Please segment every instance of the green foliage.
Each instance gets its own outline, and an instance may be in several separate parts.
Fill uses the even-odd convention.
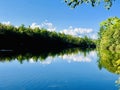
[[[103,50],[106,49],[112,51],[118,51],[116,52],[120,51],[120,19],[116,17],[112,17],[114,18],[110,18],[103,22],[101,24],[99,35],[99,46],[100,50],[103,49]]]
[[[73,8],[75,8],[77,6],[85,3],[86,4],[90,3],[93,7],[98,5],[102,2],[106,3],[105,4],[105,8],[110,9],[111,5],[112,7],[113,1],[116,1],[114,0],[64,0],[65,2],[66,4],[67,2],[67,5]]]
[[[99,38],[98,42],[99,41],[98,43],[99,47],[98,47],[100,60],[98,61],[99,63],[99,65],[98,65],[101,70],[102,67],[107,69],[108,71],[118,74],[120,74],[120,19],[116,17],[112,17],[114,18],[110,18],[103,22],[102,21],[99,34]]]

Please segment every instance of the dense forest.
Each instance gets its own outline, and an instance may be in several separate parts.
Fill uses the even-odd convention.
[[[87,37],[82,38],[78,37],[76,37],[69,35],[65,35],[64,33],[60,33],[49,31],[43,28],[39,29],[41,28],[36,28],[32,29],[31,27],[26,27],[23,25],[22,25],[18,27],[16,27],[12,25],[8,25],[2,24],[0,22],[0,50],[6,50],[21,51],[36,52],[40,50],[49,50],[60,49],[69,48],[80,47],[81,49],[88,48],[94,48],[96,47],[95,42],[94,40],[90,39]]]

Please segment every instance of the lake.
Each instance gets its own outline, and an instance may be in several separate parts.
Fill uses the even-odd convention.
[[[22,61],[15,59],[17,58],[12,58],[12,60],[0,60],[0,90],[116,90],[120,89],[120,79],[118,74],[115,74],[110,72],[106,69],[102,68],[101,71],[98,64],[99,56],[97,55],[97,51],[93,50],[92,50],[88,52],[87,53],[79,51],[75,53],[68,53],[56,55],[52,56],[53,55],[48,55],[43,61],[42,57],[41,60],[34,60],[33,57],[29,58],[29,60],[24,60],[21,62]]]

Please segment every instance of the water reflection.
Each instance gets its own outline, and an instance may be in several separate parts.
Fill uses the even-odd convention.
[[[73,62],[71,61],[76,62],[90,62],[94,59],[92,58],[97,59],[97,55],[96,51],[92,51],[90,52],[85,55],[84,54],[80,52],[77,54],[72,54],[66,55],[66,54],[62,56],[60,56],[63,60],[67,60],[69,62]]]
[[[67,48],[69,49],[54,50],[50,51],[45,50],[45,51],[29,52],[23,52],[7,51],[0,51],[0,61],[3,62],[7,62],[5,61],[9,62],[15,60],[19,61],[21,64],[25,61],[27,61],[31,63],[39,62],[43,64],[49,64],[53,61],[57,59],[55,58],[62,58],[63,60],[67,60],[69,62],[73,61],[76,62],[90,62],[91,60],[92,57],[93,59],[95,52],[93,49],[88,49],[72,48]]]
[[[120,78],[119,76],[118,80],[115,81],[115,83],[118,88],[118,90],[120,90]]]
[[[38,61],[42,64],[51,64],[51,63],[56,61],[59,60],[63,60],[69,63],[74,62],[91,62],[93,60],[97,59],[97,55],[96,51],[92,50],[94,51],[92,51],[88,53],[87,52],[85,56],[83,52],[74,53],[68,54],[67,54],[56,56],[55,57],[49,56],[44,60],[41,61],[41,60]],[[35,63],[35,62],[32,58],[28,61],[31,63]]]
[[[120,52],[108,50],[105,50],[101,49],[100,51],[99,49],[99,52],[98,56],[99,54],[98,66],[100,69],[104,68],[108,71],[115,74],[119,75],[120,73]],[[120,90],[120,78],[119,76],[118,80],[115,81],[115,83],[118,88],[118,90]]]
[[[29,53],[27,52],[23,52],[5,51],[0,52],[0,61],[3,62],[10,62],[16,60],[23,64],[22,65],[17,62],[7,63],[1,63],[0,68],[1,75],[0,76],[0,87],[1,85],[0,90],[1,90],[2,86],[4,88],[9,88],[13,87],[16,88],[11,90],[16,90],[18,84],[19,85],[20,85],[26,89],[30,90],[39,90],[45,88],[44,90],[58,89],[63,90],[116,90],[117,86],[119,89],[120,83],[120,79],[117,80],[118,76],[107,72],[101,71],[97,68],[97,65],[96,60],[98,59],[96,50],[87,49],[83,50],[79,48],[73,48],[71,49],[65,49],[49,51],[42,51]],[[100,69],[104,68],[109,71],[112,72],[120,71],[118,69],[111,69],[115,67],[111,66],[111,63],[113,63],[115,59],[113,58],[116,57],[116,61],[118,66],[115,64],[116,68],[119,67],[119,63],[117,62],[119,58],[119,54],[103,50],[105,51],[103,52],[104,51],[99,52],[99,56],[100,58],[98,62],[99,63],[98,65]],[[114,54],[116,54],[112,57],[110,56]],[[111,62],[112,58],[114,60]],[[28,62],[30,63],[25,63]],[[16,84],[17,81],[17,85]]]
[[[108,71],[116,74],[120,74],[120,52],[107,50],[100,50],[99,53],[99,59],[98,63],[100,63],[98,65],[100,69],[104,68],[108,70]]]

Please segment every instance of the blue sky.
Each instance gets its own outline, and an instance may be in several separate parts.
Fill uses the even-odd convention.
[[[115,16],[120,17],[120,12],[119,14],[120,8],[120,1],[117,0],[117,1],[113,3],[113,5],[110,10],[106,10],[103,3],[98,6],[93,8],[90,4],[86,5],[78,6],[77,8],[73,9],[72,9],[65,4],[64,1],[65,0],[0,0],[0,22],[6,22],[8,21],[14,25],[20,26],[21,24],[30,25],[33,23],[40,24],[45,22],[49,22],[50,25],[50,22],[57,31],[63,30],[67,30],[71,28],[72,26],[72,30],[71,31],[78,28],[81,30],[82,28],[93,29],[94,33],[95,32],[99,31],[99,23],[102,21],[107,19],[107,18]]]

